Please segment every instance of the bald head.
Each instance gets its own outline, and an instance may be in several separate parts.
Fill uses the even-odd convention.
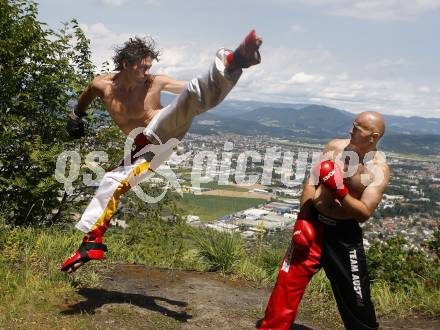
[[[380,113],[373,111],[367,111],[361,113],[357,115],[356,120],[361,125],[369,130],[374,133],[379,133],[380,137],[382,137],[385,131],[385,122],[383,117]]]

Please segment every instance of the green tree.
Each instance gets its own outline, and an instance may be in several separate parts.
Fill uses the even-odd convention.
[[[431,260],[425,252],[413,250],[408,248],[406,239],[400,235],[383,242],[376,241],[368,250],[367,257],[370,277],[373,281],[378,280],[386,281],[393,289],[402,288],[409,288],[420,283],[440,287],[440,276],[438,260]]]
[[[66,116],[74,100],[93,74],[93,67],[90,60],[89,42],[75,20],[71,21],[56,32],[37,20],[37,3],[26,0],[0,0],[0,191],[1,222],[19,225],[51,222],[55,220],[60,204],[61,186],[54,178],[54,173],[57,156],[64,149],[73,149],[73,142],[69,140],[65,128]],[[65,201],[65,195],[61,201]]]

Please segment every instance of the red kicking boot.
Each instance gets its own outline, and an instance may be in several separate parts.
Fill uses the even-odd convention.
[[[92,240],[85,236],[83,241],[78,250],[69,257],[63,264],[60,269],[63,271],[70,273],[73,272],[82,265],[87,262],[91,260],[98,260],[104,258],[104,252],[107,252],[107,246],[104,244],[102,244],[102,237],[99,237]]]
[[[256,31],[252,30],[245,38],[238,48],[233,52],[229,53],[226,58],[229,63],[235,67],[243,68],[247,68],[253,65],[259,64],[261,61],[261,57],[259,52],[259,48],[262,43],[262,39],[256,35]]]

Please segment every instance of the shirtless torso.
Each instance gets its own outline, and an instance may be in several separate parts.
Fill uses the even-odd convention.
[[[389,168],[382,153],[373,151],[362,159],[359,159],[358,165],[353,166],[346,163],[343,170],[353,175],[344,178],[344,183],[347,187],[352,197],[365,204],[372,212],[376,208],[382,197],[384,190],[388,183],[389,177]],[[310,189],[310,195],[316,208],[323,214],[336,219],[353,219],[353,213],[351,209],[346,207],[338,200],[334,197],[334,194],[323,185],[318,185],[317,187],[313,186],[304,189]],[[330,159],[334,161],[336,158],[340,158],[342,153],[353,149],[349,139],[334,139],[328,144],[324,150],[324,159]]]
[[[163,91],[179,94],[187,82],[176,80],[164,75],[146,75],[144,79],[137,80],[126,82],[127,78],[118,73],[111,73],[95,77],[90,85],[86,87],[79,99],[78,106],[85,110],[95,97],[99,97],[103,102],[109,114],[117,126],[127,135],[134,129],[138,127],[146,127],[151,120],[162,108],[160,101],[160,93]]]

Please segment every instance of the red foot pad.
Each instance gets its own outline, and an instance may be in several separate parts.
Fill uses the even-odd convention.
[[[104,252],[107,252],[107,246],[104,244],[102,244],[102,237],[99,237],[93,240],[91,240],[86,237],[83,240],[83,241],[78,250],[69,257],[64,263],[61,267],[61,271],[68,271],[70,270],[74,271],[74,265],[80,262],[85,263],[93,259],[96,260],[102,259],[104,256]]]
[[[238,67],[243,68],[247,68],[253,65],[259,64],[261,62],[261,58],[260,54],[258,50],[261,44],[261,40],[257,40],[256,31],[252,30],[245,38],[241,44],[235,51],[228,54],[227,57],[227,61],[232,64],[236,65]]]

